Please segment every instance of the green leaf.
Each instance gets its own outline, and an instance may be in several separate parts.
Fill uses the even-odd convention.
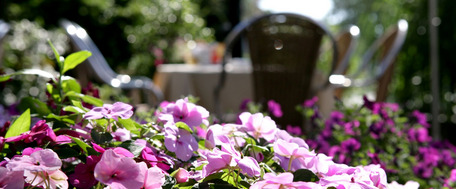
[[[65,111],[70,112],[83,114],[87,112],[85,110],[75,106],[67,106],[62,109]]]
[[[140,129],[140,125],[134,121],[130,119],[119,119],[118,123],[120,123],[122,127],[123,127],[128,130],[132,133],[139,135],[140,134],[139,127]]]
[[[88,51],[84,50],[85,51],[81,51],[74,53],[73,53],[66,57],[66,58],[63,64],[64,64],[62,72],[63,75],[65,72],[74,68],[78,65],[80,64],[93,54],[92,53]]]
[[[40,115],[43,116],[47,115],[51,113],[51,111],[47,105],[47,104],[35,98],[31,97],[24,97],[26,98],[22,98],[18,106],[19,108],[19,109],[23,110],[30,109],[31,113],[35,113]]]
[[[82,99],[85,102],[91,104],[95,106],[103,106],[103,101],[100,99],[90,96],[74,92],[75,91],[69,91],[70,92],[66,93],[66,96],[70,97],[74,97]]]
[[[163,189],[172,189],[176,183],[176,180],[172,177],[168,175],[165,175],[165,182],[162,186]]]
[[[63,67],[62,62],[60,60],[60,55],[50,40],[48,40],[48,42],[51,47],[51,50],[52,48],[54,54],[59,67],[59,69],[61,69],[62,71]],[[62,72],[59,73],[62,74]]]
[[[192,129],[185,123],[183,122],[178,122],[175,124],[178,128],[183,129],[189,132],[189,133],[193,133]]]
[[[58,155],[60,159],[64,159],[72,157],[77,157],[79,154],[79,152],[71,148],[65,147],[67,148],[59,148],[54,150]]]
[[[132,153],[133,153],[134,156],[137,157],[141,154],[142,150],[146,147],[142,145],[138,145],[131,141],[126,141],[124,142],[118,146],[121,147],[122,147],[126,149]]]
[[[75,124],[75,120],[72,118],[75,118],[74,115],[65,115],[61,116],[57,115],[51,113],[46,116],[46,118],[51,119],[57,120],[58,121],[65,122],[69,124]]]
[[[113,138],[111,134],[112,133],[106,132],[98,132],[93,129],[91,132],[91,135],[92,139],[96,142],[94,143],[101,144],[106,143],[111,141]]]
[[[70,136],[75,143],[83,150],[86,155],[92,155],[96,154],[96,151],[90,146],[89,145],[78,138],[72,137]]]
[[[294,176],[293,181],[295,182],[299,181],[310,182],[315,182],[319,180],[319,179],[312,171],[305,169],[298,169],[300,170],[296,170],[293,174]]]
[[[66,77],[62,77],[62,87],[64,92],[67,93],[71,91],[73,91],[77,93],[81,93],[81,87],[79,83],[73,78],[72,77],[64,76]]]
[[[11,74],[6,74],[4,75],[0,75],[0,82],[3,82],[9,80],[11,78]]]
[[[13,137],[14,136],[18,136],[21,134],[30,130],[31,118],[30,113],[30,109],[27,109],[19,118],[14,121],[14,122],[8,130],[5,136],[5,138]]]

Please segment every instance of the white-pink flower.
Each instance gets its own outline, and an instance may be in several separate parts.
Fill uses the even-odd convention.
[[[95,178],[102,183],[107,185],[113,189],[121,189],[140,188],[143,186],[145,178],[145,173],[140,171],[140,167],[132,158],[123,156],[116,153],[111,149],[107,149],[103,154],[102,158],[97,164],[94,170],[94,174]]]
[[[208,119],[209,113],[204,107],[196,105],[192,103],[188,102],[187,98],[183,99],[179,99],[174,103],[168,103],[158,117],[160,121],[169,122],[173,123],[182,122],[186,123],[189,127],[193,128],[202,124],[208,125],[209,123]]]
[[[252,114],[248,112],[243,112],[243,113],[239,115],[239,119],[241,120],[243,128],[243,130],[252,136],[257,139],[262,138],[269,142],[273,142],[275,138],[275,135],[277,131],[277,126],[275,122],[268,116],[263,116],[263,114],[259,113]]]
[[[58,156],[55,152],[49,149],[43,149],[45,150],[41,150],[33,152],[30,156],[26,155],[25,155],[11,159],[6,166],[9,169],[13,171],[22,171],[26,170],[35,172],[46,171],[53,171],[58,170],[62,166],[62,162]]]
[[[69,186],[68,182],[68,178],[66,174],[60,170],[51,171],[45,172],[35,172],[27,171],[28,170],[24,171],[25,181],[30,184],[34,186],[37,186],[45,188],[55,189],[59,188],[60,189],[67,189]]]
[[[114,118],[112,119],[118,120],[118,116],[119,117],[123,119],[127,119],[130,118],[133,114],[132,108],[134,108],[130,105],[122,102],[117,102],[113,104],[105,104],[101,107],[96,107],[91,110],[84,115],[85,120],[86,119],[96,119],[105,118],[109,119]]]

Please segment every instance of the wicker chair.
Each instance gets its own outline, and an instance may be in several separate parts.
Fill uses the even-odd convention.
[[[287,13],[277,13],[262,15],[238,24],[229,34],[225,40],[226,48],[222,63],[223,68],[219,84],[215,90],[215,102],[217,114],[220,118],[224,113],[220,112],[219,101],[219,94],[225,82],[225,66],[231,57],[231,53],[234,45],[241,37],[245,37],[247,43],[253,70],[252,76],[254,87],[254,101],[259,102],[265,105],[268,100],[274,100],[282,105],[283,117],[275,119],[276,123],[282,127],[289,125],[303,125],[303,116],[296,110],[296,106],[303,103],[307,99],[315,95],[316,91],[330,85],[326,78],[324,81],[317,81],[318,85],[315,85],[314,76],[322,42],[325,36],[329,36],[333,49],[332,65],[326,67],[331,67],[330,73],[334,70],[338,54],[335,40],[331,34],[324,25],[312,19],[302,15]]]
[[[154,106],[158,105],[163,99],[163,95],[160,89],[154,85],[153,81],[149,78],[144,76],[137,76],[135,77],[127,75],[118,74],[112,70],[108,63],[87,33],[82,27],[75,23],[65,19],[60,20],[61,27],[63,27],[70,38],[73,45],[76,50],[89,50],[93,55],[86,60],[87,65],[83,65],[90,69],[86,69],[78,73],[78,77],[85,79],[94,77],[100,82],[110,85],[111,87],[129,90],[136,89],[142,90],[148,104]],[[150,97],[153,96],[154,100]]]
[[[331,82],[336,88],[359,87],[366,87],[376,85],[376,101],[381,102],[385,101],[387,98],[389,84],[390,84],[394,69],[394,65],[398,54],[403,45],[406,38],[408,28],[408,24],[406,20],[401,19],[394,25],[388,28],[386,32],[372,44],[364,54],[361,61],[360,65],[354,74],[350,75],[343,75],[343,77],[346,82],[335,83]]]

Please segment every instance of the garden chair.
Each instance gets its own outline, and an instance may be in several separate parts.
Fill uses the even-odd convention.
[[[330,73],[334,70],[338,54],[335,40],[332,35],[324,25],[306,16],[292,13],[275,13],[262,15],[240,23],[229,33],[224,42],[226,47],[222,63],[222,71],[218,86],[214,89],[215,108],[220,119],[223,119],[223,114],[220,109],[220,92],[224,85],[226,74],[225,67],[230,58],[235,43],[241,38],[245,37],[252,66],[252,72],[254,97],[253,101],[261,103],[265,106],[268,100],[273,100],[279,103],[283,112],[283,117],[279,118],[274,118],[277,124],[284,128],[287,125],[303,125],[303,116],[296,110],[296,106],[302,104],[305,100],[310,98],[319,90],[329,85],[328,79],[322,79],[325,81],[317,81],[313,80],[320,51],[320,47],[325,36],[329,37],[333,48]],[[319,83],[317,86],[313,83]]]
[[[142,91],[149,105],[157,106],[163,99],[163,95],[160,89],[156,86],[150,78],[143,76],[133,76],[118,74],[113,71],[100,51],[86,32],[82,27],[75,23],[65,19],[60,20],[60,24],[65,30],[76,50],[88,50],[93,54],[86,61],[89,70],[85,70],[77,74],[82,78],[92,78],[93,76],[100,82],[107,84],[112,87],[128,90],[138,89]],[[154,100],[150,97],[153,96]]]
[[[388,28],[386,32],[371,45],[363,55],[360,65],[353,75],[332,75],[331,77],[338,77],[338,81],[342,80],[346,82],[332,82],[330,77],[330,82],[336,87],[344,89],[350,87],[366,87],[376,85],[376,102],[382,102],[386,100],[388,91],[388,87],[391,81],[395,62],[398,54],[403,45],[406,38],[408,28],[408,24],[406,20],[401,19],[394,25]]]

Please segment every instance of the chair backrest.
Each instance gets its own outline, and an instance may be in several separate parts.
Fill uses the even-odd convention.
[[[335,38],[337,45],[339,54],[338,55],[338,59],[336,64],[336,68],[333,74],[338,75],[345,75],[347,72],[349,68],[349,63],[357,44],[358,39],[360,32],[359,28],[357,26],[353,25],[349,27],[342,30]],[[341,98],[343,91],[340,87],[339,89],[334,90],[334,96],[339,99]]]
[[[152,93],[155,99],[155,105],[163,100],[163,95],[160,89],[154,85],[151,79],[147,77],[143,76],[131,77],[127,75],[119,74],[113,71],[106,60],[92,40],[87,33],[82,27],[75,23],[65,19],[60,20],[60,24],[65,30],[71,41],[77,50],[88,50],[93,54],[86,61],[89,65],[93,72],[93,73],[98,80],[111,86],[112,87],[124,89],[142,89],[148,92]],[[152,103],[148,96],[147,96],[149,103]]]
[[[265,104],[267,100],[274,100],[281,104],[284,116],[275,120],[280,125],[287,126],[283,124],[302,125],[302,117],[295,107],[309,98],[319,89],[323,88],[329,84],[327,79],[319,84],[315,89],[312,88],[314,75],[316,68],[320,47],[323,41],[323,37],[328,36],[333,46],[333,57],[330,73],[334,70],[338,54],[335,40],[325,26],[314,20],[308,17],[301,15],[289,13],[277,13],[263,15],[238,24],[228,36],[225,41],[226,49],[223,60],[223,68],[231,55],[231,51],[234,43],[242,36],[247,37],[248,48],[253,70],[254,100]],[[224,82],[224,69],[222,69],[221,81],[216,90],[216,95],[215,99],[218,100],[218,93]]]
[[[386,32],[371,45],[362,57],[362,61],[359,68],[351,78],[354,78],[353,83],[354,86],[360,86],[362,87],[377,84],[376,101],[385,101],[389,84],[390,83],[394,68],[394,64],[398,54],[403,45],[406,38],[408,27],[407,20],[401,19],[394,25],[388,28]],[[368,75],[360,80],[358,78],[364,73]]]
[[[338,52],[338,57],[334,74],[346,74],[349,68],[349,64],[350,58],[351,58],[356,47],[360,31],[358,27],[354,25],[342,30],[340,33],[335,36],[336,44],[337,42]]]

